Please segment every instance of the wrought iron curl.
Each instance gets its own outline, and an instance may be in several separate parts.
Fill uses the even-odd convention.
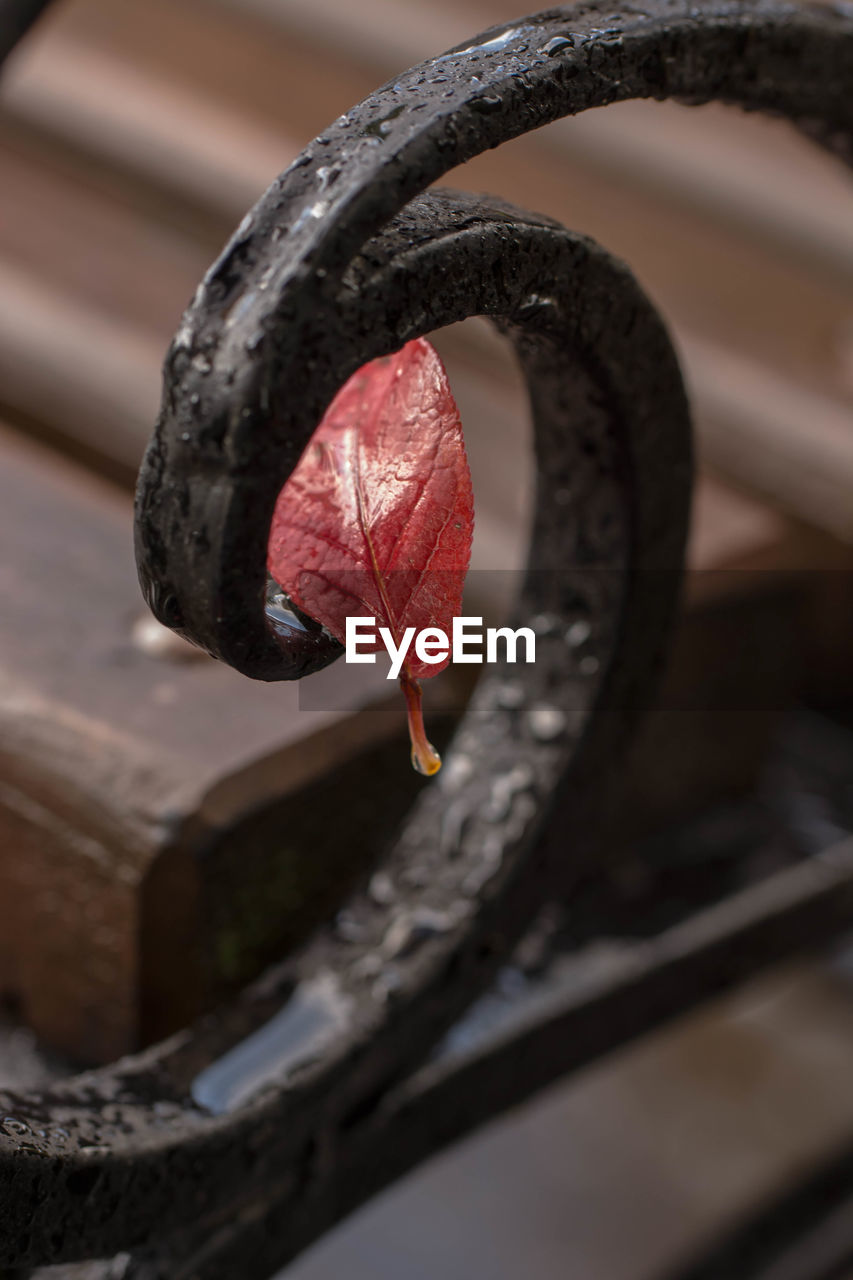
[[[519,613],[549,618],[538,662],[526,671],[499,670],[481,680],[440,778],[426,790],[384,866],[398,892],[391,907],[360,893],[345,906],[357,929],[345,939],[331,925],[217,1019],[139,1056],[33,1097],[4,1099],[5,1112],[19,1123],[0,1127],[1,1261],[18,1266],[133,1248],[188,1228],[211,1235],[255,1202],[307,1215],[301,1242],[350,1204],[333,1186],[330,1169],[347,1164],[350,1136],[389,1084],[418,1063],[479,990],[544,901],[565,890],[592,848],[617,753],[649,693],[676,599],[689,504],[690,454],[688,414],[678,368],[663,325],[627,270],[591,242],[539,217],[466,195],[424,189],[444,172],[491,146],[570,113],[634,97],[719,100],[783,115],[849,161],[853,155],[853,23],[849,11],[761,2],[690,4],[666,0],[641,7],[597,3],[550,11],[489,32],[381,88],[314,141],[249,214],[200,286],[166,358],[163,410],[141,474],[137,505],[137,548],[142,586],[157,617],[249,676],[270,680],[299,678],[339,652],[323,633],[276,636],[265,613],[265,546],[274,499],[336,389],[359,364],[447,323],[477,314],[493,317],[512,338],[529,387],[537,450],[537,507]],[[294,997],[326,1000],[334,1025],[322,1048],[231,1108],[209,1110],[190,1091],[200,1069]],[[425,908],[446,923],[416,948],[392,946],[392,932]],[[506,813],[489,813],[490,783],[521,763],[527,780]],[[582,613],[590,629],[587,670],[576,667],[564,634]],[[328,1191],[324,1209],[296,1209],[311,1180]],[[209,1246],[193,1275],[227,1274]],[[267,1262],[295,1245],[267,1240]],[[558,850],[549,835],[571,822]]]

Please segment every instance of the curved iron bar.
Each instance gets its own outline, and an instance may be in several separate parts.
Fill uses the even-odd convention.
[[[592,847],[615,756],[647,694],[677,592],[689,489],[687,413],[675,360],[660,322],[628,273],[597,247],[543,219],[449,193],[416,194],[446,169],[511,136],[586,107],[637,96],[726,101],[783,114],[849,161],[853,147],[853,24],[849,12],[740,1],[697,8],[670,2],[613,11],[603,3],[552,11],[488,33],[378,91],[319,138],[258,203],[207,276],[169,352],[161,419],[142,474],[137,527],[141,579],[157,616],[246,673],[264,679],[294,678],[335,656],[323,635],[281,642],[267,625],[264,609],[265,538],[276,494],[337,386],[363,361],[470,313],[492,315],[508,329],[528,379],[537,441],[539,499],[520,611],[545,619],[540,660],[522,674],[501,670],[481,681],[444,771],[418,804],[385,866],[397,893],[390,907],[361,894],[347,904],[346,931],[330,927],[218,1018],[137,1057],[34,1096],[6,1099],[0,1134],[1,1259],[18,1266],[133,1248],[151,1237],[286,1193],[335,1160],[346,1134],[393,1080],[415,1065],[488,980],[498,961],[544,901],[566,889]],[[277,1068],[229,1098],[190,1089],[199,1072],[278,1011],[300,1014],[302,1031]],[[583,613],[598,671],[575,669],[564,632]],[[521,766],[525,779],[508,808],[496,804],[492,783]],[[568,855],[549,837],[570,817],[575,835]]]
[[[426,329],[473,312],[504,314],[533,386],[536,429],[544,456],[566,458],[542,474],[536,532],[543,566],[527,576],[525,612],[548,620],[536,664],[519,678],[511,667],[482,681],[437,786],[428,789],[384,867],[396,891],[390,906],[361,893],[347,905],[347,932],[327,929],[213,1027],[109,1071],[58,1087],[40,1101],[17,1104],[11,1114],[27,1124],[15,1163],[0,1164],[6,1210],[16,1212],[31,1254],[74,1256],[97,1238],[115,1249],[291,1176],[317,1147],[331,1151],[353,1115],[391,1079],[417,1061],[488,979],[507,948],[567,872],[546,841],[536,841],[568,763],[581,744],[584,752],[560,798],[578,826],[574,854],[578,864],[597,808],[605,802],[604,778],[647,688],[677,588],[689,492],[686,407],[673,353],[658,319],[626,270],[593,245],[543,220],[442,193],[422,197],[374,239],[350,276],[353,303],[341,302],[343,328],[361,342],[356,308],[372,300],[371,342],[398,345],[406,330],[387,340],[380,327],[405,320],[406,299],[417,302]],[[281,1071],[277,1087],[217,1116],[193,1105],[187,1088],[201,1066],[271,1014],[284,997],[285,1006],[328,1018],[334,1032],[318,1057],[313,1040]],[[585,614],[603,663],[599,674],[573,666],[565,631]],[[649,472],[661,462],[668,483],[645,513],[630,505],[634,470]],[[67,1177],[100,1190],[85,1218],[64,1190]],[[63,1147],[63,1174],[42,1157],[53,1150],[57,1126],[85,1148],[82,1153]],[[609,706],[586,722],[610,656]],[[494,783],[514,777],[512,803],[498,805]],[[620,560],[630,543],[644,554],[629,577]],[[176,1103],[156,1114],[143,1098],[152,1094]],[[641,425],[631,456],[627,423]],[[354,366],[373,352],[363,347],[349,358]],[[572,496],[571,513],[558,494],[564,486]],[[570,419],[577,434],[570,449],[565,444]],[[559,562],[567,541],[573,568]],[[621,324],[608,323],[615,299]],[[548,279],[548,298],[534,292]],[[206,1087],[195,1098],[211,1102]]]

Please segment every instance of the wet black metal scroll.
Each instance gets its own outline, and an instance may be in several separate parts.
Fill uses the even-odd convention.
[[[626,736],[648,695],[677,597],[690,490],[689,424],[679,371],[664,328],[627,269],[589,241],[538,217],[483,199],[425,188],[442,173],[483,150],[564,115],[632,97],[720,100],[783,115],[849,161],[853,152],[853,19],[848,11],[740,1],[716,4],[583,5],[524,18],[413,69],[340,118],[268,190],[205,277],[168,353],[161,417],[142,470],[137,504],[137,548],[142,585],[156,616],[250,677],[295,679],[335,658],[340,648],[320,631],[273,628],[266,610],[265,547],[275,498],[336,389],[361,363],[470,314],[490,316],[510,335],[528,382],[537,454],[537,505],[517,617],[541,626],[535,666],[492,668],[479,684],[439,777],[425,790],[383,866],[382,891],[358,893],[332,925],[215,1019],[142,1055],[34,1097],[4,1099],[0,1130],[0,1260],[19,1266],[134,1250],[157,1236],[162,1257],[126,1262],[129,1276],[176,1275],[175,1259],[194,1259],[186,1275],[227,1276],[244,1229],[263,1237],[253,1254],[258,1277],[347,1210],[371,1184],[352,1149],[366,1123],[379,1125],[364,1150],[389,1149],[381,1119],[388,1088],[415,1068],[480,990],[545,901],[565,893],[590,854]],[[426,1111],[401,1163],[411,1163],[445,1139]],[[514,1065],[510,1090],[494,1090],[495,1108],[525,1094],[525,1067]],[[541,1053],[529,1059],[529,1089],[548,1076]],[[588,637],[581,665],[569,639],[580,620]],[[834,903],[851,905],[836,885]]]

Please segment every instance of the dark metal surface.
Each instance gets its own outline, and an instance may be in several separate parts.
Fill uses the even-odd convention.
[[[543,219],[465,196],[418,192],[459,161],[559,116],[627,97],[714,98],[785,115],[849,160],[853,147],[853,22],[848,11],[738,2],[695,7],[665,2],[616,12],[602,4],[548,12],[493,31],[408,73],[341,118],[270,188],[207,275],[168,354],[162,416],[140,480],[137,532],[141,580],[156,615],[241,671],[263,679],[295,678],[336,655],[322,635],[280,643],[264,619],[265,545],[274,498],[333,393],[359,363],[470,313],[491,315],[509,331],[529,382],[536,435],[539,498],[519,616],[543,618],[537,664],[523,672],[498,669],[480,683],[440,778],[424,794],[383,865],[384,891],[357,894],[333,924],[220,1016],[145,1054],[33,1096],[0,1101],[0,1260],[16,1266],[101,1255],[169,1238],[172,1261],[129,1264],[140,1275],[234,1276],[235,1218],[249,1231],[260,1276],[339,1217],[397,1167],[406,1167],[452,1135],[461,1114],[442,1096],[445,1138],[431,1109],[419,1120],[396,1121],[390,1086],[414,1069],[480,991],[545,902],[564,895],[590,859],[623,744],[651,686],[677,593],[689,494],[689,430],[680,377],[665,331],[628,272],[597,247]],[[752,915],[740,905],[710,932],[687,933],[652,965],[646,1022],[709,992],[733,967],[739,973],[781,946],[775,898]],[[846,853],[841,872],[814,870],[783,910],[783,936],[805,942],[853,915]],[[507,1067],[494,1047],[495,1089],[482,1091],[484,1117],[562,1070],[563,1021],[546,1017],[537,1034],[554,1053],[527,1052]],[[621,997],[605,993],[589,1014],[591,1053],[631,1035]],[[592,628],[584,671],[577,667],[565,631],[582,617]],[[268,1043],[246,1038],[280,1014],[283,1041],[271,1068]],[[470,1093],[463,1066],[447,1090]],[[207,1256],[194,1257],[202,1228]]]
[[[665,1280],[848,1280],[853,1271],[853,1150],[845,1146],[793,1188],[788,1188],[747,1221],[742,1223],[721,1242],[716,1243],[700,1258],[671,1272]]]
[[[49,6],[52,0],[0,0],[0,66],[6,58]]]

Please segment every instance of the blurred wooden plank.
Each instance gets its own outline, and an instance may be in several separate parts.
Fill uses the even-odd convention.
[[[210,206],[222,222],[237,222],[279,172],[287,167],[307,139],[298,142],[212,96],[201,95],[158,72],[146,72],[93,49],[47,42],[31,49],[25,75],[17,64],[7,76],[2,98],[8,113],[97,156],[103,164],[139,176],[205,211]]]
[[[694,206],[702,216],[716,216],[822,264],[853,279],[853,226],[849,214],[851,196],[848,175],[829,157],[800,142],[788,128],[762,118],[731,112],[716,105],[688,112],[671,104],[645,102],[615,105],[551,127],[544,134],[567,159],[607,169],[638,185],[668,191],[672,198]],[[252,10],[301,39],[372,69],[380,81],[466,40],[487,26],[524,21],[513,1],[472,0],[459,4],[442,0],[422,9],[411,5],[402,14],[397,0],[364,0],[357,8],[342,0],[256,0],[217,0],[220,6]],[[798,181],[791,182],[791,170],[798,171]]]
[[[553,213],[571,226],[590,232],[626,257],[675,323],[687,360],[710,460],[745,483],[755,467],[758,489],[783,499],[797,515],[844,534],[847,464],[845,414],[853,415],[853,392],[843,351],[852,320],[846,243],[853,234],[841,195],[847,189],[828,161],[770,122],[698,111],[689,114],[660,104],[629,104],[589,116],[596,139],[607,117],[612,143],[568,149],[568,139],[550,129],[479,158],[451,177]],[[68,138],[164,191],[164,203],[186,200],[224,233],[302,139],[377,78],[376,60],[390,67],[390,41],[420,42],[435,25],[410,11],[391,27],[380,24],[387,0],[374,0],[364,15],[345,17],[321,42],[319,13],[339,11],[338,0],[325,0],[316,8],[299,3],[276,10],[284,25],[252,21],[224,4],[130,0],[106,20],[103,0],[70,0],[14,65],[5,90],[6,111]],[[783,253],[767,219],[772,213],[800,226],[806,203],[825,224],[811,236],[815,253]],[[48,205],[30,179],[31,198],[17,201],[14,224],[37,225]],[[172,282],[177,277],[166,241],[161,270],[151,256],[137,274]],[[467,23],[480,14],[472,7],[437,10],[435,22]],[[807,480],[810,469],[839,482],[830,504]],[[795,421],[800,409],[809,415],[811,466],[802,471],[803,438]],[[58,251],[56,265],[43,265],[63,281],[71,254]],[[646,133],[660,151],[647,162],[639,142]],[[790,183],[793,162],[804,163],[809,182]],[[684,168],[691,191],[681,199],[673,183]],[[733,348],[745,376],[728,380]],[[362,43],[346,44],[353,22],[366,34]],[[786,405],[785,425],[777,431],[774,405]],[[164,233],[151,218],[142,242]],[[113,270],[100,276],[130,281],[132,272]],[[736,211],[746,203],[755,215],[751,222]],[[64,184],[54,195],[63,205],[70,193]],[[586,125],[586,116],[565,126],[574,131]],[[23,417],[43,414],[21,404]],[[81,243],[98,232],[93,220]],[[734,450],[735,438],[756,442]],[[827,272],[826,249],[838,270]],[[184,255],[194,266],[206,255]],[[132,289],[122,305],[133,309]],[[626,166],[624,152],[640,157]],[[361,46],[371,43],[373,63]],[[127,262],[136,257],[127,241]],[[206,223],[204,245],[213,240]]]
[[[690,337],[684,343],[688,377],[701,444],[708,462],[725,474],[741,477],[743,482],[775,506],[829,532],[846,543],[853,543],[853,407],[782,377],[731,350]]]
[[[298,897],[330,892],[312,883],[312,861],[298,844],[311,828],[310,813],[299,827],[287,798],[338,783],[340,813],[346,812],[348,767],[357,755],[403,730],[403,713],[386,684],[350,682],[347,711],[327,710],[315,692],[312,710],[303,710],[300,686],[258,685],[203,657],[188,662],[173,648],[152,646],[135,625],[143,613],[132,561],[130,505],[126,497],[36,448],[0,435],[0,538],[4,546],[0,646],[0,989],[15,995],[29,1021],[48,1041],[82,1058],[103,1059],[128,1050],[145,1033],[158,1034],[182,1022],[243,973],[238,944],[252,897],[252,963],[287,930],[286,888],[299,864]],[[369,805],[387,782],[396,789],[386,805],[390,816],[407,800],[411,770],[402,745],[381,775],[366,758],[357,792]],[[238,831],[266,820],[278,834],[250,862]],[[340,841],[345,877],[358,859],[359,831],[350,829],[344,842],[337,828],[328,838]],[[242,901],[230,899],[236,862]]]
[[[159,406],[162,342],[154,336],[122,324],[76,298],[62,295],[0,259],[0,400],[6,411],[23,418],[30,428],[123,483],[132,483]]]
[[[686,112],[669,104],[621,105],[549,128],[470,163],[450,179],[476,189],[491,189],[528,207],[541,209],[594,236],[627,259],[676,322],[748,351],[779,368],[850,394],[833,335],[847,333],[851,322],[849,184],[833,163],[776,122],[704,108]],[[187,135],[186,152],[216,158],[216,130],[202,138],[207,107],[234,112],[243,140],[239,163],[227,159],[234,149],[219,148],[221,173],[210,185],[226,193],[236,181],[234,167],[245,186],[253,149],[246,134],[251,120],[263,141],[283,129],[292,140],[283,157],[397,67],[385,45],[390,40],[406,39],[409,63],[428,52],[422,18],[379,0],[358,16],[335,0],[281,7],[279,26],[248,21],[244,8],[195,0],[169,5],[130,0],[106,21],[103,0],[73,0],[58,11],[42,39],[12,66],[2,100],[17,117],[43,111],[46,124],[71,136],[79,113],[74,94],[84,92],[105,105],[100,117],[109,116],[112,94],[91,84],[96,78],[74,70],[94,56],[106,86],[126,73],[140,106],[133,111],[144,129],[144,99],[150,98],[154,134],[162,138],[161,116],[171,116],[171,130],[179,139],[188,119],[196,123]],[[123,148],[125,162],[151,165],[153,156],[179,180],[182,166],[168,161],[174,142],[149,146],[132,132],[133,144]],[[814,252],[792,253],[790,235],[801,232],[809,211],[820,223],[808,237]],[[114,132],[89,111],[85,136],[94,149]],[[156,104],[170,83],[187,108],[162,113]],[[261,158],[252,190],[265,187],[273,172]],[[449,10],[445,6],[428,16],[434,41]],[[455,6],[453,31],[471,15]],[[773,227],[785,220],[783,252]],[[361,62],[365,42],[373,50],[373,62]],[[789,178],[798,165],[805,176],[799,184]],[[186,187],[192,184],[193,165],[188,161]],[[641,139],[656,153],[646,158]],[[363,35],[350,41],[354,24]],[[271,156],[275,143],[260,148]]]

